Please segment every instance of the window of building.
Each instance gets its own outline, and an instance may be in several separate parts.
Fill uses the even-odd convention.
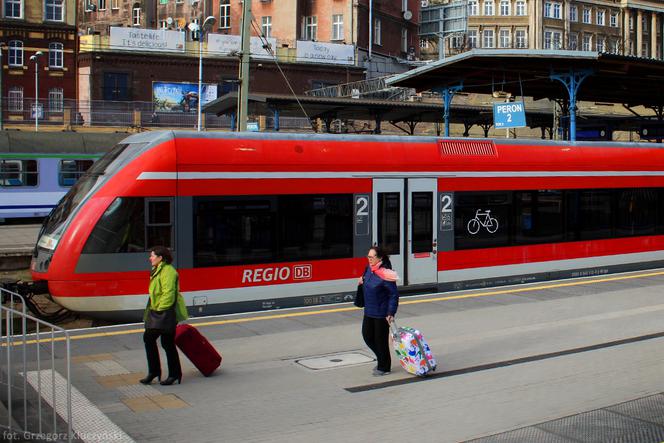
[[[583,8],[583,11],[582,22],[586,24],[590,24],[591,22],[591,10],[588,8]]]
[[[45,0],[45,19],[53,21],[63,21],[63,0]]]
[[[524,30],[516,30],[515,34],[515,38],[516,48],[527,48],[527,44],[526,31]]]
[[[552,31],[545,31],[544,33],[544,37],[543,48],[546,49],[551,49],[552,47]]]
[[[23,66],[24,60],[24,55],[23,42],[18,40],[13,40],[9,42],[8,49],[8,66],[13,67]]]
[[[63,56],[64,52],[62,43],[54,42],[49,43],[49,68],[63,68]]]
[[[9,88],[8,95],[8,110],[11,112],[23,112],[23,87],[14,86]]]
[[[468,33],[468,46],[470,49],[479,47],[478,46],[478,40],[477,31],[475,30],[469,30]]]
[[[93,160],[66,159],[60,161],[58,180],[60,186],[67,187],[73,186],[76,182],[93,164]]]
[[[613,27],[618,27],[618,14],[614,12],[612,12],[610,16],[610,26]]]
[[[503,16],[509,16],[511,13],[510,1],[508,0],[501,0],[500,3],[500,15]]]
[[[575,5],[571,5],[569,11],[569,18],[571,22],[577,22],[578,20],[578,7]]]
[[[34,187],[38,185],[38,165],[36,160],[7,159],[9,160],[0,160],[0,186],[5,187],[12,187],[25,186]]]
[[[7,18],[18,18],[18,19],[22,18],[22,11],[23,9],[22,4],[22,0],[4,0],[4,17]]]
[[[132,10],[132,25],[135,26],[141,26],[141,8],[139,4],[134,4],[134,6]]]
[[[487,16],[492,16],[495,14],[494,5],[494,0],[484,0],[484,15]]]
[[[570,33],[569,35],[569,39],[568,48],[571,50],[578,50],[578,34],[576,33]]]
[[[605,17],[606,11],[604,10],[598,10],[597,12],[596,23],[597,25],[604,26],[605,24]]]
[[[544,5],[544,17],[551,18],[553,15],[553,4],[550,2],[546,2]]]
[[[560,32],[555,31],[553,32],[553,36],[552,45],[553,49],[558,49],[556,50],[562,49],[562,33]]]
[[[524,0],[518,0],[516,3],[516,15],[519,16],[524,16],[527,14],[526,1]]]
[[[562,17],[562,8],[560,3],[554,3],[553,6],[553,18],[557,19],[561,19]]]
[[[590,35],[584,35],[583,38],[583,43],[582,50],[585,51],[591,51],[592,49],[592,36]]]
[[[375,18],[374,21],[373,44],[380,45],[382,44],[382,34],[381,36],[382,23],[380,18]]]
[[[106,10],[106,0],[98,0],[98,10],[102,11]]]
[[[483,31],[483,48],[493,48],[495,47],[494,40],[494,31],[489,29],[487,29]]]
[[[161,20],[160,19],[159,24],[160,29],[165,30],[167,30],[169,26],[167,20]]]
[[[223,29],[227,29],[231,27],[231,9],[230,0],[220,0],[220,17],[219,28]]]
[[[609,41],[609,52],[613,54],[618,54],[618,41],[613,39],[612,39],[610,40]]]
[[[270,16],[263,16],[261,20],[261,29],[262,33],[265,38],[271,38],[272,36],[272,17]]]
[[[344,29],[343,14],[335,14],[332,18],[333,31],[332,40],[344,40]]]
[[[310,40],[314,41],[317,40],[317,16],[303,16],[304,38],[306,40]]]
[[[605,50],[605,42],[604,38],[597,38],[596,43],[596,51],[599,52],[604,52]]]
[[[405,53],[406,52],[408,51],[408,31],[406,28],[402,28],[401,31],[401,51]]]
[[[501,29],[503,30],[500,30],[500,47],[503,48],[509,48],[510,46],[510,31],[505,29]]]
[[[63,88],[53,88],[49,89],[48,98],[48,108],[50,112],[63,112],[64,97]]]
[[[119,0],[111,0],[111,9],[116,10],[120,9],[119,8]]]
[[[468,5],[468,15],[473,16],[475,16],[479,15],[479,11],[478,0],[469,0]]]

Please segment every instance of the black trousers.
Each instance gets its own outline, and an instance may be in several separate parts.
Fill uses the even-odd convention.
[[[161,344],[166,353],[168,365],[168,376],[178,378],[182,373],[178,352],[175,345],[175,329],[171,332],[166,332],[156,329],[146,329],[143,336],[148,364],[148,373],[154,375],[161,375],[161,369],[159,351],[157,345],[157,340],[161,335]]]
[[[363,338],[368,347],[373,351],[376,356],[378,370],[387,372],[391,370],[391,353],[389,347],[389,324],[385,318],[373,318],[364,316],[362,326],[362,332]]]

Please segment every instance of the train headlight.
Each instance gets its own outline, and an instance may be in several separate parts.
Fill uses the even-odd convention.
[[[45,249],[52,250],[51,251],[55,249],[59,240],[59,236],[54,236],[46,235],[46,234],[41,236],[38,242],[38,247],[40,247]]]

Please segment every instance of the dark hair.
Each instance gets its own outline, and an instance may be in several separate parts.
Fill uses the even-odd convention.
[[[171,264],[173,260],[173,258],[171,252],[167,247],[161,246],[155,246],[150,249],[151,253],[152,252],[157,256],[163,258],[161,259],[167,263],[167,264]]]
[[[376,256],[380,259],[382,263],[381,267],[388,269],[392,269],[391,261],[390,260],[389,255],[385,252],[383,248],[379,246],[373,246],[369,248],[369,250],[373,250],[376,254]]]

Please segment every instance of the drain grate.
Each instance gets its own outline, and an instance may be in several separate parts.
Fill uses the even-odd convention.
[[[314,370],[329,369],[365,364],[373,362],[374,359],[358,352],[350,352],[321,356],[304,358],[294,361],[297,363],[308,369]]]

